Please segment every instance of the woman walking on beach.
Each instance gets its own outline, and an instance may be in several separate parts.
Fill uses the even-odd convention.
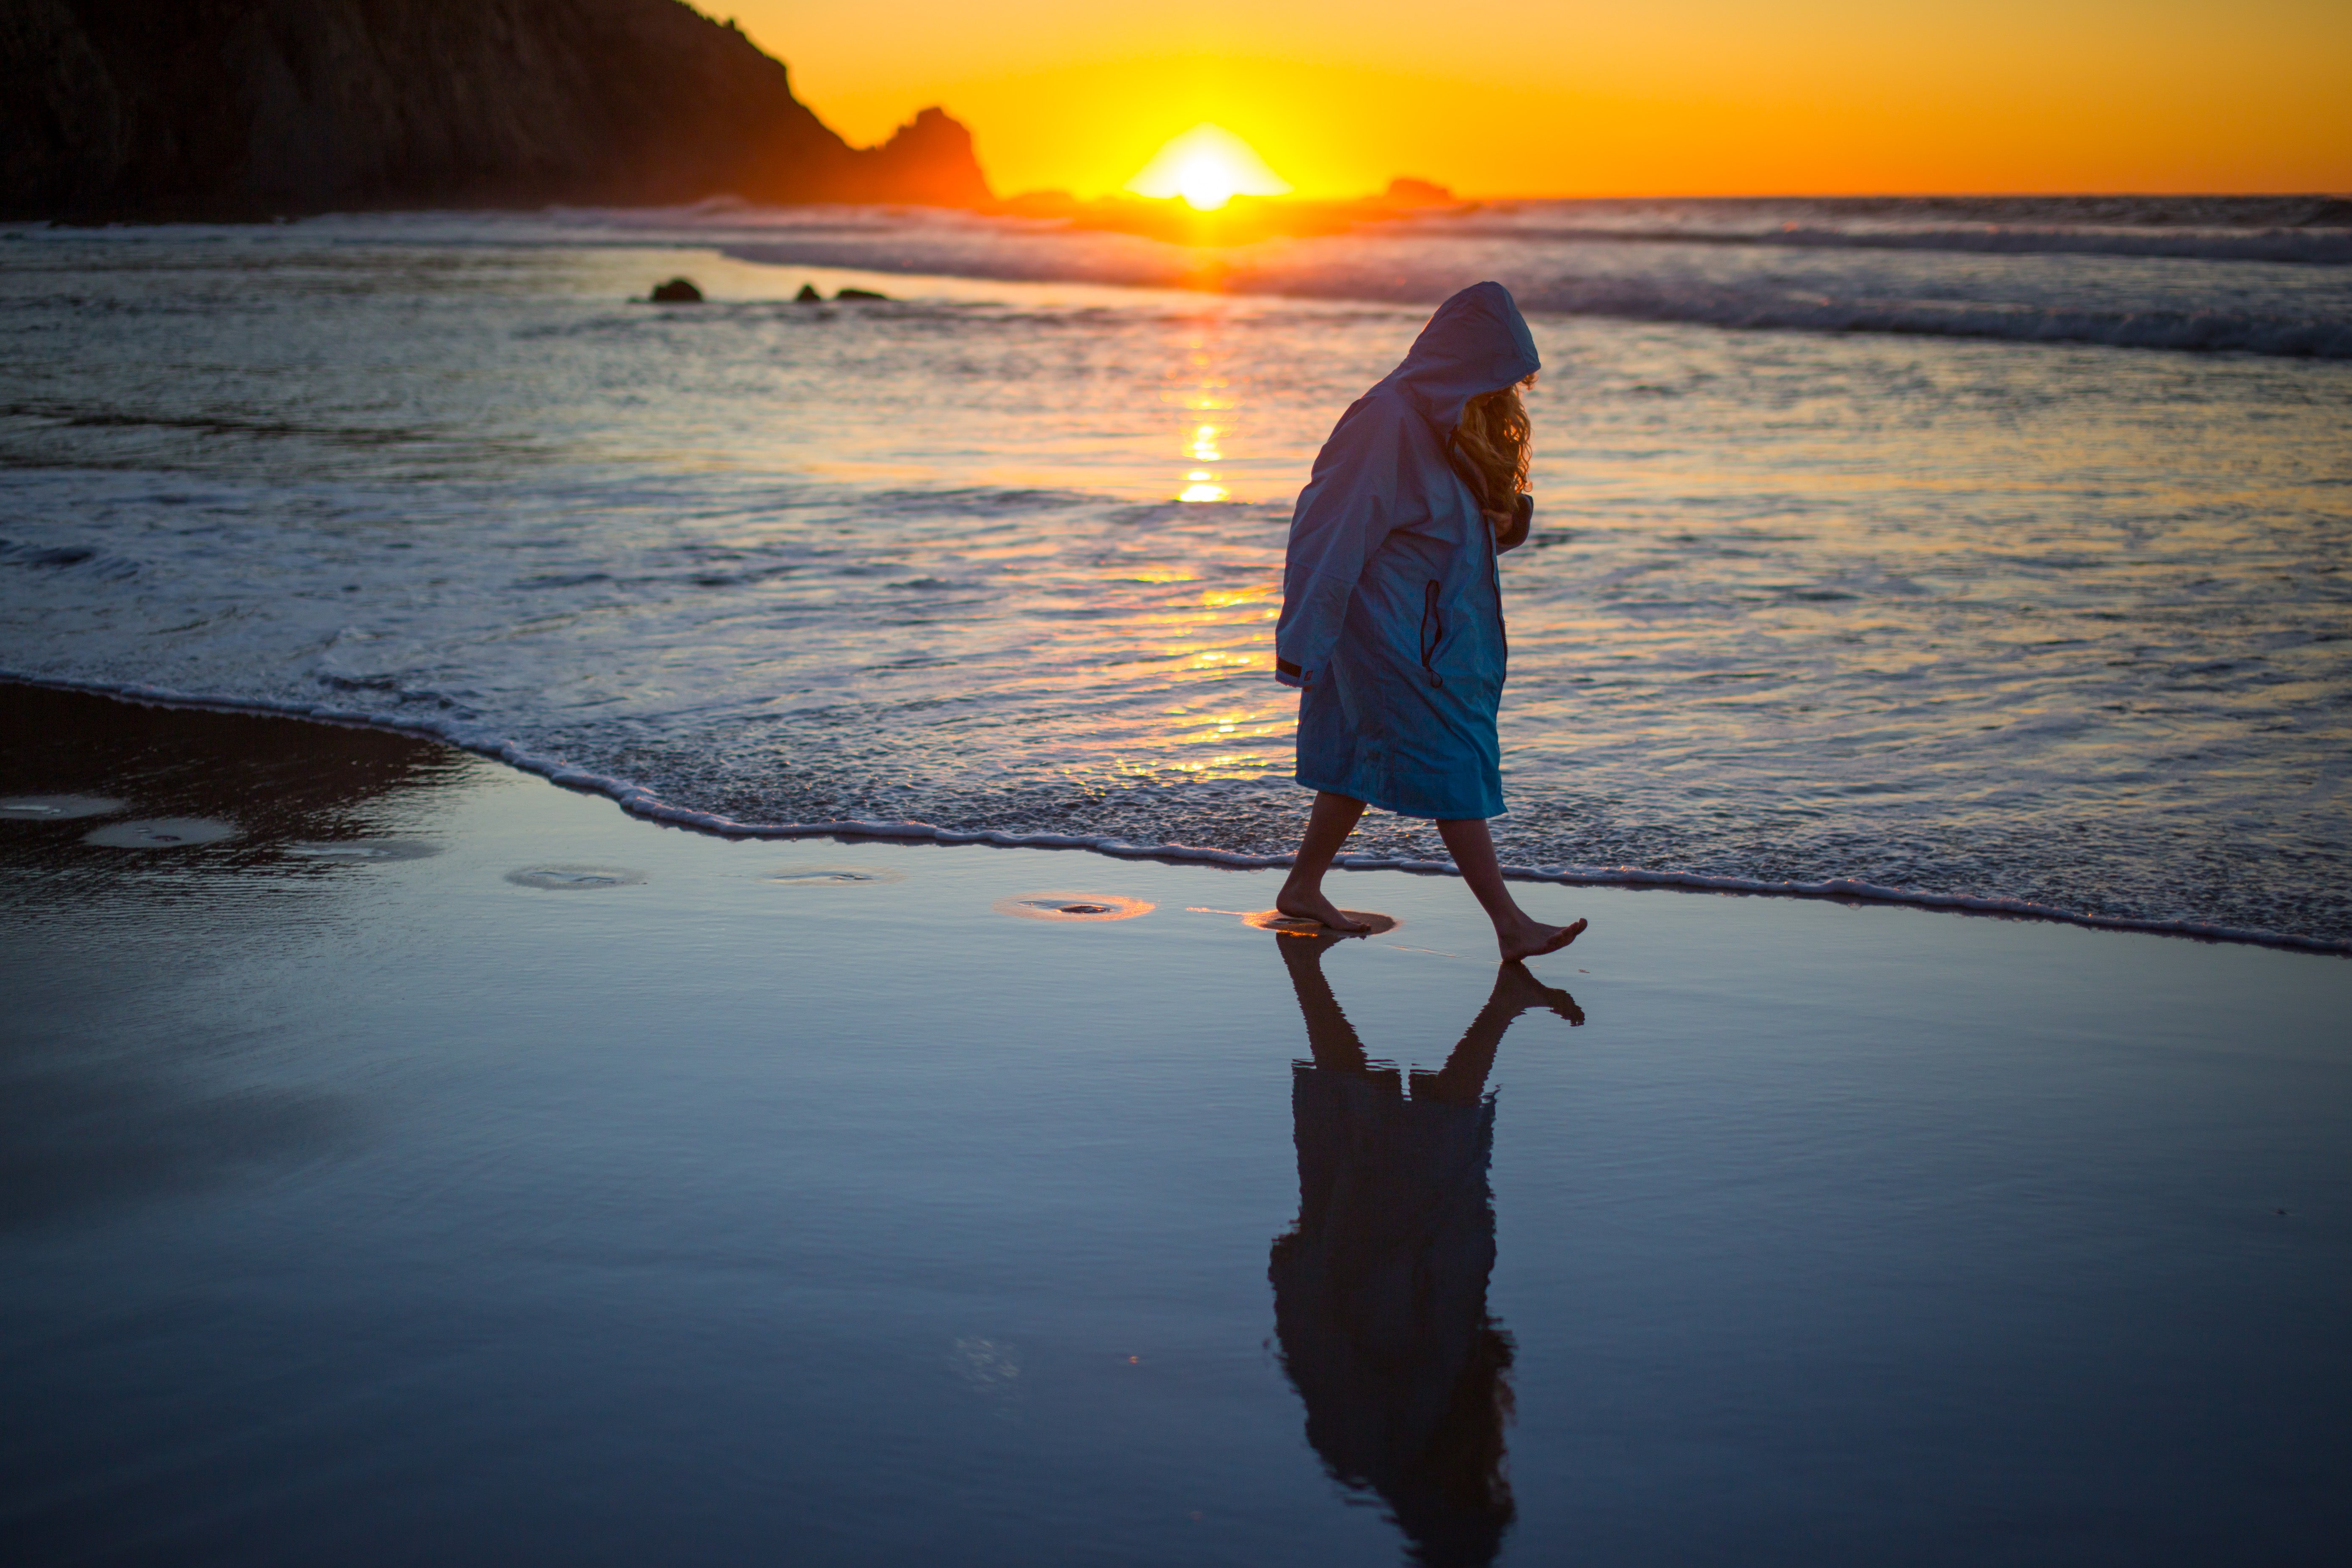
[[[1540,367],[1529,331],[1507,289],[1486,281],[1454,295],[1436,310],[1401,364],[1345,411],[1319,453],[1293,515],[1277,636],[1276,679],[1301,689],[1296,781],[1319,793],[1277,909],[1339,932],[1366,931],[1325,897],[1321,879],[1368,804],[1404,816],[1433,819],[1458,868],[1491,919],[1506,962],[1565,948],[1587,925],[1547,926],[1521,910],[1502,877],[1486,820],[1502,812],[1496,717],[1507,659],[1497,555],[1527,539],[1533,499],[1525,493],[1531,427],[1519,395]]]

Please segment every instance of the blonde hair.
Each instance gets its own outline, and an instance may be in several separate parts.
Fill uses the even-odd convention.
[[[1531,374],[1517,384],[1468,399],[1449,444],[1461,458],[1487,522],[1499,538],[1512,528],[1517,496],[1527,488],[1531,457],[1531,423],[1520,394],[1537,379]]]

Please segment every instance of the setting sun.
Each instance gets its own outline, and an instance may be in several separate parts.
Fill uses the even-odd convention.
[[[1293,190],[1244,140],[1220,126],[1203,122],[1168,141],[1124,186],[1130,193],[1156,198],[1180,196],[1195,210],[1207,211],[1223,207],[1235,195],[1282,195]]]

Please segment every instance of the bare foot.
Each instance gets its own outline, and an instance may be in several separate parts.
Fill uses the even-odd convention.
[[[1498,931],[1498,945],[1503,962],[1514,963],[1552,952],[1566,947],[1583,932],[1589,922],[1580,918],[1567,927],[1554,927],[1529,921],[1507,934]]]
[[[1351,920],[1335,906],[1318,890],[1309,894],[1297,894],[1286,889],[1276,900],[1276,908],[1280,913],[1293,918],[1315,921],[1334,931],[1344,932],[1365,932],[1373,929],[1367,924]]]

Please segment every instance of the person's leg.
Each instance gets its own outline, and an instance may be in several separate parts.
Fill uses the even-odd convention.
[[[1370,1063],[1356,1030],[1345,1016],[1320,966],[1324,950],[1338,943],[1339,939],[1326,935],[1280,935],[1276,939],[1305,1020],[1312,1058],[1318,1068],[1360,1074],[1370,1071]]]
[[[1358,932],[1371,929],[1341,914],[1321,891],[1322,879],[1366,807],[1363,802],[1323,790],[1317,795],[1307,828],[1289,873],[1276,900],[1276,908],[1282,914],[1318,921],[1332,930]]]
[[[1584,1015],[1568,991],[1542,985],[1521,963],[1501,964],[1490,996],[1439,1072],[1414,1071],[1412,1078],[1413,1099],[1430,1098],[1450,1103],[1473,1105],[1478,1102],[1505,1032],[1522,1012],[1545,1006],[1574,1026],[1584,1024]]]
[[[1570,944],[1588,924],[1581,918],[1566,927],[1549,926],[1534,921],[1517,905],[1502,876],[1486,821],[1474,818],[1438,821],[1437,827],[1461,874],[1494,923],[1503,961],[1513,962],[1553,952]]]

